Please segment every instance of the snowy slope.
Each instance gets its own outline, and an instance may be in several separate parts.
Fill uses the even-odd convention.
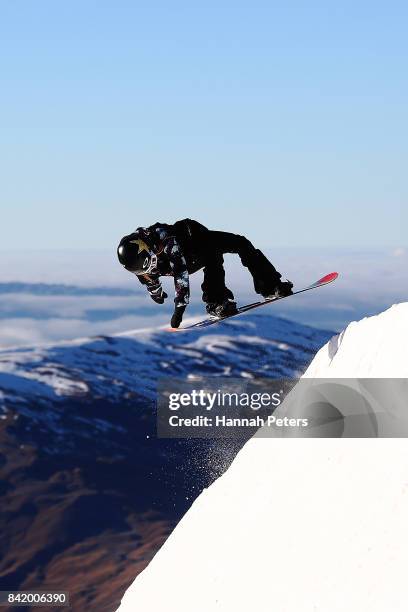
[[[332,338],[316,355],[306,372],[304,376],[317,377],[381,377],[404,378],[408,377],[408,303],[402,303],[393,306],[379,315],[365,318],[358,322],[353,322],[340,334]]]
[[[407,610],[406,571],[408,564],[408,447],[405,439],[268,439],[254,437],[240,452],[227,472],[201,494],[152,562],[127,591],[119,608],[120,612],[165,610],[169,612],[233,612],[251,610],[259,612],[342,612],[346,611],[397,612]],[[320,350],[305,374],[313,377],[374,376],[408,377],[408,304],[400,304],[377,316],[354,323]]]

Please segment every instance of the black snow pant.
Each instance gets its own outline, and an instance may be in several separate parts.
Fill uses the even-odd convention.
[[[226,285],[225,280],[224,260],[223,255],[227,253],[238,254],[243,265],[247,267],[253,278],[255,292],[266,296],[273,292],[280,280],[281,276],[261,251],[255,248],[246,237],[227,232],[210,230],[195,220],[186,219],[176,223],[177,232],[190,273],[203,268],[204,278],[201,286],[203,293],[203,301],[207,303],[222,303],[226,298],[234,299],[233,295]]]

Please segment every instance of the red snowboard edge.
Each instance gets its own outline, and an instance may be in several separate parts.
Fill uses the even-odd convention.
[[[314,284],[318,285],[323,284],[334,281],[338,277],[338,273],[337,272],[333,272],[326,275],[320,279]]]

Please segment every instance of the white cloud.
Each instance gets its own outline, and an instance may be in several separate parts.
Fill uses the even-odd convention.
[[[120,317],[109,321],[93,322],[82,319],[55,319],[37,320],[28,318],[8,319],[1,321],[0,330],[0,348],[15,346],[22,346],[66,340],[97,335],[108,335],[128,330],[152,327],[155,328],[168,323],[168,317],[162,314],[157,316],[130,316]]]
[[[15,312],[26,314],[28,318],[43,317],[52,317],[56,315],[63,318],[85,318],[88,311],[118,311],[118,316],[121,310],[133,310],[136,312],[138,307],[143,308],[150,307],[150,301],[147,303],[145,292],[140,291],[133,296],[126,297],[118,296],[81,296],[49,295],[15,294],[7,294],[3,295],[0,305],[0,314],[12,317]]]

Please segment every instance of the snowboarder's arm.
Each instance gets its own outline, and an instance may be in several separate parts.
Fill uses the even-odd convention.
[[[186,260],[178,243],[175,237],[171,236],[166,242],[164,249],[164,251],[169,260],[172,273],[174,278],[175,292],[175,307],[186,307],[189,302],[189,277]]]
[[[159,274],[151,274],[141,275],[137,275],[137,277],[142,284],[145,285],[152,299],[156,302],[162,304],[167,294],[163,291],[161,283]]]

